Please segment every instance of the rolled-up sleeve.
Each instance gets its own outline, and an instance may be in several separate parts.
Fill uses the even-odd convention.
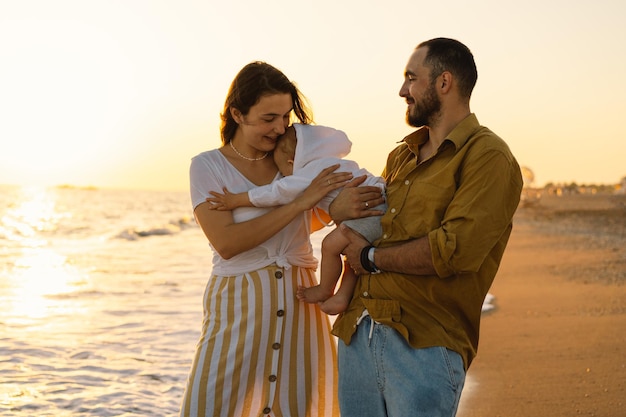
[[[442,278],[457,274],[477,272],[491,251],[510,226],[512,216],[518,205],[522,181],[516,161],[509,154],[493,149],[465,159],[466,163],[460,166],[457,174],[458,187],[450,204],[445,212],[440,226],[428,234],[432,255],[433,264],[438,276]]]

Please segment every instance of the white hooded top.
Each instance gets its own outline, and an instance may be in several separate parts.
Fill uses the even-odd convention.
[[[342,158],[349,154],[352,143],[344,132],[330,127],[315,125],[309,125],[294,123],[297,141],[292,175],[284,177],[267,185],[248,190],[248,196],[252,204],[257,207],[268,207],[286,204],[294,199],[307,188],[315,177],[324,169],[335,164],[341,164],[335,172],[351,172],[354,177],[367,175],[367,180],[361,185],[373,185],[384,189],[385,185],[384,179],[373,175],[364,168],[360,168],[356,162]],[[317,205],[327,212],[330,204],[342,189],[340,188],[329,193]]]

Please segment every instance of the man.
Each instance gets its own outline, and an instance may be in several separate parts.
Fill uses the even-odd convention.
[[[457,40],[438,38],[421,43],[409,57],[400,94],[407,102],[407,124],[419,128],[390,153],[383,175],[387,182],[388,209],[382,219],[383,236],[372,246],[341,226],[352,242],[344,252],[348,262],[360,277],[348,310],[337,318],[332,332],[339,337],[339,398],[342,417],[397,416],[455,416],[467,371],[477,351],[482,303],[494,279],[512,228],[512,218],[518,204],[522,187],[520,168],[505,142],[488,129],[479,125],[476,116],[470,110],[470,97],[478,76],[471,51]],[[381,198],[369,187],[351,187],[344,190],[329,210],[338,223],[345,218],[376,214],[364,210],[379,203]],[[355,210],[355,200],[363,211]]]

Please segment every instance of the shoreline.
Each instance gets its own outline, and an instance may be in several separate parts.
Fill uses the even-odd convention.
[[[495,309],[483,315],[478,354],[468,372],[467,381],[458,412],[459,417],[573,416],[578,415],[616,417],[626,408],[626,265],[626,195],[573,195],[569,196],[543,196],[537,204],[519,208],[514,218],[514,229],[497,276],[490,291],[495,297]]]

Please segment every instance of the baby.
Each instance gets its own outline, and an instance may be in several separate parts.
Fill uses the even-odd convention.
[[[288,203],[307,188],[320,171],[331,165],[340,164],[338,171],[351,172],[355,178],[366,174],[367,178],[362,185],[372,185],[380,187],[384,191],[385,183],[383,178],[374,176],[365,169],[360,169],[357,163],[343,158],[350,152],[351,143],[344,132],[326,126],[297,124],[289,127],[279,139],[273,154],[274,160],[279,170],[284,177],[270,184],[252,189],[247,192],[234,194],[211,192],[214,198],[207,200],[215,205],[217,210],[232,210],[238,207],[269,207]],[[296,293],[299,300],[311,303],[319,303],[321,310],[328,314],[338,314],[346,309],[352,297],[357,278],[351,268],[343,268],[342,253],[349,241],[337,227],[323,239],[321,250],[322,255],[319,285],[307,288],[300,287]],[[362,218],[342,222],[371,243],[382,234],[379,215]],[[317,206],[327,212],[331,203],[341,189],[330,192]],[[386,203],[372,209],[385,212]],[[340,288],[333,294],[340,276],[342,280]]]

